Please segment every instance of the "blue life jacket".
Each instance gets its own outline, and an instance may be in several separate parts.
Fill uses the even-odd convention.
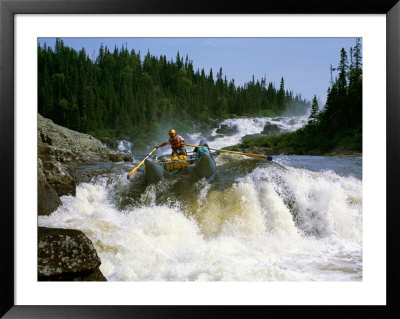
[[[207,147],[205,146],[201,146],[197,151],[196,157],[199,158],[200,158],[201,155],[206,152],[208,153],[209,151]]]

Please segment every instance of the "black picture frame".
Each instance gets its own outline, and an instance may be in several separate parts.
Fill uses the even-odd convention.
[[[306,0],[264,1],[260,2],[252,1],[240,2],[172,0],[168,1],[156,0],[62,0],[44,1],[40,0],[0,0],[0,59],[0,128],[1,132],[0,147],[2,154],[0,158],[0,179],[3,185],[1,195],[1,222],[3,226],[0,232],[2,246],[1,255],[1,303],[0,314],[6,318],[154,318],[176,317],[192,318],[213,315],[223,318],[233,315],[242,317],[259,314],[271,317],[289,315],[304,317],[323,315],[345,318],[367,315],[379,318],[399,317],[398,297],[397,292],[399,278],[396,274],[396,246],[399,242],[397,189],[396,184],[399,179],[399,143],[397,139],[400,135],[400,76],[399,72],[400,42],[400,3],[396,0],[385,1],[363,0],[330,0],[320,1]],[[56,13],[72,14],[251,14],[385,14],[387,19],[387,116],[386,164],[387,188],[386,198],[387,238],[387,306],[221,306],[31,306],[15,306],[14,269],[14,189],[15,184],[14,129],[14,20],[15,14],[58,14]]]

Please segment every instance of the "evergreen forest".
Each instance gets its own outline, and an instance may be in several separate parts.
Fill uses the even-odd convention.
[[[235,116],[278,116],[289,110],[293,114],[305,114],[311,106],[310,102],[305,100],[301,96],[285,89],[283,76],[277,89],[272,82],[267,83],[266,77],[259,80],[252,79],[243,86],[236,86],[234,79],[228,81],[221,68],[217,72],[195,69],[194,64],[187,55],[184,59],[178,52],[175,59],[167,60],[166,56],[155,57],[148,52],[143,58],[140,52],[128,51],[126,47],[110,49],[101,45],[95,61],[91,60],[83,47],[79,52],[65,45],[61,39],[56,39],[55,48],[38,45],[38,113],[58,124],[77,131],[90,134],[98,138],[127,138],[133,141],[149,141],[162,132],[166,136],[165,130],[166,124],[178,130],[189,132],[193,130],[193,123],[203,124],[212,119],[220,119]],[[337,84],[331,88],[329,106],[324,115],[327,121],[336,122],[338,114],[332,111],[347,89],[344,77]],[[357,110],[351,110],[351,124],[359,119]],[[360,76],[354,71],[351,76],[351,86],[357,85],[354,81]],[[343,61],[343,73],[347,69]]]
[[[328,90],[326,105],[321,110],[318,105],[316,97],[314,96],[309,117],[308,124],[295,132],[282,134],[278,136],[264,137],[246,140],[239,146],[243,147],[258,146],[268,147],[272,149],[274,153],[278,153],[283,149],[291,149],[290,153],[301,154],[313,154],[317,155],[324,154],[334,151],[340,153],[352,151],[362,153],[362,65],[361,42],[358,37],[354,46],[348,52],[343,48],[341,49],[339,64],[337,68],[338,75],[331,85]]]

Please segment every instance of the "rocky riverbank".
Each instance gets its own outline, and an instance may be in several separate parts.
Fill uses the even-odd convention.
[[[99,162],[113,162],[132,161],[132,157],[121,154],[104,146],[102,142],[87,134],[79,133],[58,125],[38,114],[38,128],[37,132],[38,150],[38,215],[50,215],[62,204],[60,197],[64,195],[70,195],[75,196],[77,184],[83,179],[77,166]],[[99,269],[101,262],[93,245],[89,238],[81,231],[40,227],[38,227],[38,280],[79,280],[86,281],[90,280],[99,281],[106,280]]]
[[[59,197],[65,195],[75,195],[76,184],[78,179],[76,166],[85,164],[99,162],[113,162],[132,161],[132,157],[127,156],[106,147],[101,142],[90,135],[77,132],[58,125],[51,120],[38,115],[38,129],[37,133],[38,149],[38,215],[49,215],[56,209],[60,203]]]

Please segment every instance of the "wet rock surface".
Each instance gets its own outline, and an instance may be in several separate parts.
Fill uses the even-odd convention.
[[[132,157],[121,154],[104,146],[102,142],[87,134],[76,132],[56,124],[51,120],[45,118],[38,114],[38,167],[38,171],[40,175],[38,186],[38,198],[39,214],[47,214],[52,208],[56,208],[59,203],[55,197],[54,191],[58,196],[69,195],[75,196],[79,171],[75,167],[86,163],[99,162],[114,162],[133,161]]]
[[[48,183],[47,179],[43,170],[43,165],[40,159],[38,159],[38,181],[37,185],[38,189],[38,204],[38,215],[49,215],[59,207],[62,203],[58,195],[52,186]]]
[[[238,127],[235,125],[231,126],[223,124],[224,125],[220,125],[216,130],[216,133],[224,135],[224,136],[228,135],[233,135],[237,133],[238,131]]]
[[[107,281],[99,269],[101,262],[93,245],[89,238],[82,232],[78,230],[55,228],[38,227],[38,281]]]
[[[66,128],[56,124],[51,120],[45,118],[38,114],[38,145],[39,155],[46,157],[51,157],[60,162],[75,164],[85,162],[112,161],[119,153],[104,146],[102,142],[87,134],[77,132]]]
[[[276,135],[282,132],[281,131],[281,130],[279,126],[280,125],[274,124],[267,122],[264,127],[263,131],[260,133],[267,136],[272,135]]]
[[[68,195],[76,196],[76,185],[83,181],[87,181],[100,174],[105,174],[110,171],[105,168],[90,170],[89,174],[87,170],[79,170],[79,166],[97,162],[106,163],[132,161],[131,157],[105,147],[102,142],[87,134],[76,132],[58,125],[38,114],[38,128],[37,132],[38,152],[38,181],[37,185],[38,197],[37,215],[51,215],[62,203],[59,196]],[[85,281],[102,281],[106,280],[99,269],[100,260],[92,243],[81,231],[76,230],[56,229],[39,227],[38,246],[38,280],[72,281],[76,280]]]

